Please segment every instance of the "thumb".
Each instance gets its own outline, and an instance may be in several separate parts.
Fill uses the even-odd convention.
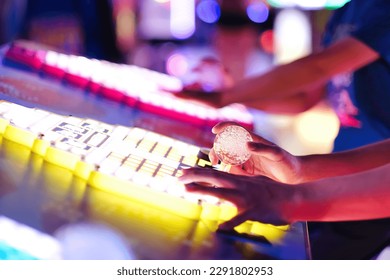
[[[271,160],[279,160],[281,155],[283,151],[279,146],[272,144],[270,145],[257,142],[248,142],[247,145],[248,148],[251,153],[267,158]]]
[[[247,212],[243,212],[243,213],[237,215],[230,220],[223,223],[219,226],[219,230],[226,231],[233,230],[234,228],[235,227],[241,224],[249,219]]]

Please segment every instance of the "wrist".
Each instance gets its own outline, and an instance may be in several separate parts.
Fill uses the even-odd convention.
[[[285,161],[288,162],[288,170],[287,174],[288,174],[284,180],[284,183],[295,185],[306,182],[305,166],[305,162],[302,156],[296,156],[289,154],[288,155],[289,159]]]
[[[311,181],[311,177],[310,174],[312,166],[310,164],[310,156],[296,156],[294,162],[295,181],[294,184],[302,184],[306,182]]]
[[[285,206],[283,210],[284,214],[284,219],[290,224],[299,221],[307,220],[302,216],[306,194],[305,195],[306,190],[300,185],[292,185],[294,186],[289,186],[287,190],[288,195],[286,196],[286,200],[284,204]]]
[[[331,209],[331,202],[335,200],[334,192],[328,192],[329,188],[323,188],[322,180],[318,181],[312,181],[295,185],[291,189],[291,198],[288,204],[289,222],[304,221],[324,221],[328,219],[329,213]]]

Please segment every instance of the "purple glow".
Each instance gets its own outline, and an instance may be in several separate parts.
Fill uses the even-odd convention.
[[[196,8],[196,12],[198,17],[203,21],[207,23],[213,23],[217,22],[220,17],[221,13],[221,10],[219,5],[217,1],[213,0],[204,0],[199,3]]]
[[[248,5],[247,9],[246,9],[248,17],[254,22],[257,23],[261,23],[265,22],[268,18],[269,14],[269,10],[267,6],[264,3],[261,2],[257,3]]]

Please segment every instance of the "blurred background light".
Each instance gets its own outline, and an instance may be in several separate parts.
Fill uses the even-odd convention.
[[[174,53],[167,59],[166,68],[167,73],[174,76],[179,77],[183,76],[188,72],[189,68],[189,64],[187,58],[183,55],[179,53]]]
[[[311,53],[312,48],[311,27],[308,15],[303,11],[296,9],[284,9],[276,16],[274,27],[275,58],[275,62],[279,64],[282,63],[287,63]]]
[[[263,32],[262,32],[259,38],[260,45],[263,51],[264,51],[267,53],[273,53],[274,51],[274,34],[273,30],[267,30]]]
[[[170,0],[171,5],[170,26],[172,36],[178,39],[186,39],[190,37],[195,31],[195,0]]]
[[[170,27],[170,19],[171,15],[170,8],[170,3],[168,2],[161,3],[154,0],[143,0],[139,7],[137,14],[138,28],[137,26],[138,37],[147,40],[168,40],[172,38]]]
[[[202,0],[204,1],[199,2],[196,8],[196,13],[199,19],[207,23],[213,23],[217,22],[221,15],[221,10],[220,6],[218,2],[214,0]]]
[[[326,6],[326,0],[302,0],[298,1],[295,2],[298,2],[299,7],[305,8],[308,9],[320,9]]]
[[[338,117],[330,107],[320,104],[314,108],[297,116],[294,121],[294,129],[298,138],[303,145],[309,152],[326,153],[332,151],[334,140],[338,133],[340,125]]]
[[[246,9],[246,12],[250,20],[251,20],[256,23],[262,23],[266,21],[268,19],[269,15],[269,9],[267,5],[265,3],[261,2],[255,2],[249,4]]]
[[[60,244],[62,249],[62,258],[66,260],[117,260],[131,260],[136,259],[135,255],[128,244],[127,240],[125,238],[120,232],[109,226],[104,224],[89,222],[80,222],[78,223],[64,225],[57,230],[54,235]]]
[[[129,50],[133,44],[136,30],[136,19],[134,11],[129,7],[125,7],[121,9],[117,12],[116,19],[116,27],[117,41],[122,50]]]
[[[349,0],[327,0],[326,3],[325,9],[326,8],[331,9],[335,9],[339,8],[343,6],[347,3],[351,1]]]
[[[268,0],[268,3],[272,6],[277,8],[296,7],[302,8],[305,9],[320,9],[324,8],[331,9],[335,9],[339,8],[343,6],[348,2],[351,0]]]

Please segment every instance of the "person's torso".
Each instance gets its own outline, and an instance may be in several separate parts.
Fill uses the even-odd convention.
[[[331,80],[328,87],[328,96],[331,103],[340,119],[342,126],[358,127],[371,126],[372,132],[378,134],[377,138],[381,138],[385,139],[390,137],[390,69],[389,60],[380,59],[352,73],[346,73],[338,75]],[[378,17],[383,16],[385,12],[390,18],[390,1],[360,0],[353,0],[342,8],[334,13],[328,25],[324,38],[324,46],[328,45],[365,27],[376,21]],[[388,9],[383,6],[383,2],[387,2]],[[388,36],[390,36],[390,25],[389,27]],[[378,5],[380,1],[382,5]],[[375,32],[374,27],[372,32]]]

